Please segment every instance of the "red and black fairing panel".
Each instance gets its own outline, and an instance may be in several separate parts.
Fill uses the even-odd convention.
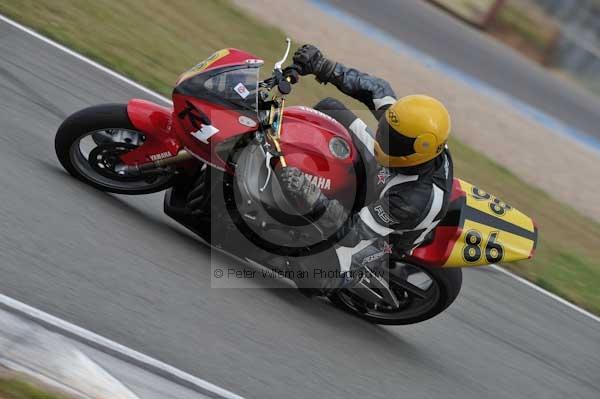
[[[235,136],[255,130],[257,125],[254,108],[254,98],[259,66],[263,63],[251,54],[235,49],[224,49],[215,53],[208,58],[180,76],[173,94],[174,108],[167,108],[144,100],[134,99],[128,103],[128,116],[136,129],[147,134],[144,145],[122,156],[124,164],[133,165],[175,156],[182,147],[188,147],[190,151],[217,167],[224,168],[226,163],[215,154],[215,148],[220,144]]]
[[[227,169],[225,156],[226,150],[220,156],[217,150],[225,144],[234,141],[237,137],[256,130],[258,126],[256,114],[256,91],[259,67],[263,63],[250,53],[230,48],[219,51],[180,76],[173,93],[175,127],[179,138],[185,147],[208,163],[220,169]]]
[[[415,249],[410,258],[413,262],[432,267],[457,267],[478,266],[502,262],[511,262],[531,258],[537,244],[537,227],[531,218],[494,196],[460,179],[455,179],[449,209],[446,216],[435,229],[433,240]]]

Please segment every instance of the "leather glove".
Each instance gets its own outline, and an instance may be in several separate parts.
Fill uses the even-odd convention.
[[[341,226],[348,221],[348,212],[341,203],[336,200],[330,200],[324,195],[316,184],[311,182],[311,179],[306,177],[303,172],[294,167],[285,167],[279,173],[279,177],[284,194],[291,200],[296,202],[302,212],[322,229],[326,237],[340,231]]]
[[[325,58],[319,49],[313,45],[309,44],[305,44],[295,51],[293,58],[293,61],[297,68],[300,75],[314,74],[319,82],[323,83],[327,83],[334,70],[336,63]]]
[[[309,209],[313,209],[313,208],[321,198],[322,194],[320,189],[316,184],[312,184],[310,180],[306,177],[304,173],[297,168],[293,167],[284,167],[279,174],[279,179],[281,183],[281,186],[286,196],[298,202]]]

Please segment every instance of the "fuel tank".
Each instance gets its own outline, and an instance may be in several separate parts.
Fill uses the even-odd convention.
[[[311,108],[300,106],[292,106],[285,108],[281,132],[281,149],[289,166],[294,166],[301,170],[330,198],[335,198],[347,202],[355,199],[358,185],[359,166],[358,162],[360,158],[358,153],[347,130],[338,122],[329,116]]]

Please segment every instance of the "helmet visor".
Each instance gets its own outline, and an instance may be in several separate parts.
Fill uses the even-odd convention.
[[[384,116],[380,118],[376,136],[376,140],[379,144],[382,150],[388,155],[393,157],[406,156],[411,155],[415,153],[414,144],[416,139],[407,137],[400,132],[397,131],[391,127]]]

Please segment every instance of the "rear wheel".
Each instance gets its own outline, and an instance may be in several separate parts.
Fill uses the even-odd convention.
[[[449,307],[459,294],[462,284],[462,270],[457,268],[445,269],[434,269],[417,266],[396,261],[395,267],[390,270],[389,283],[392,290],[400,301],[400,306],[396,308],[383,303],[368,303],[362,298],[349,290],[342,290],[330,296],[330,300],[338,307],[376,324],[398,325],[413,324],[429,319],[437,315]]]
[[[126,171],[126,166],[120,161],[120,156],[143,145],[145,140],[145,135],[133,126],[127,114],[127,106],[123,104],[107,104],[84,109],[68,117],[60,126],[55,137],[55,150],[60,163],[71,175],[100,190],[114,193],[134,195],[151,193],[161,191],[171,186],[175,176],[174,172],[160,173],[149,175],[132,175]]]

